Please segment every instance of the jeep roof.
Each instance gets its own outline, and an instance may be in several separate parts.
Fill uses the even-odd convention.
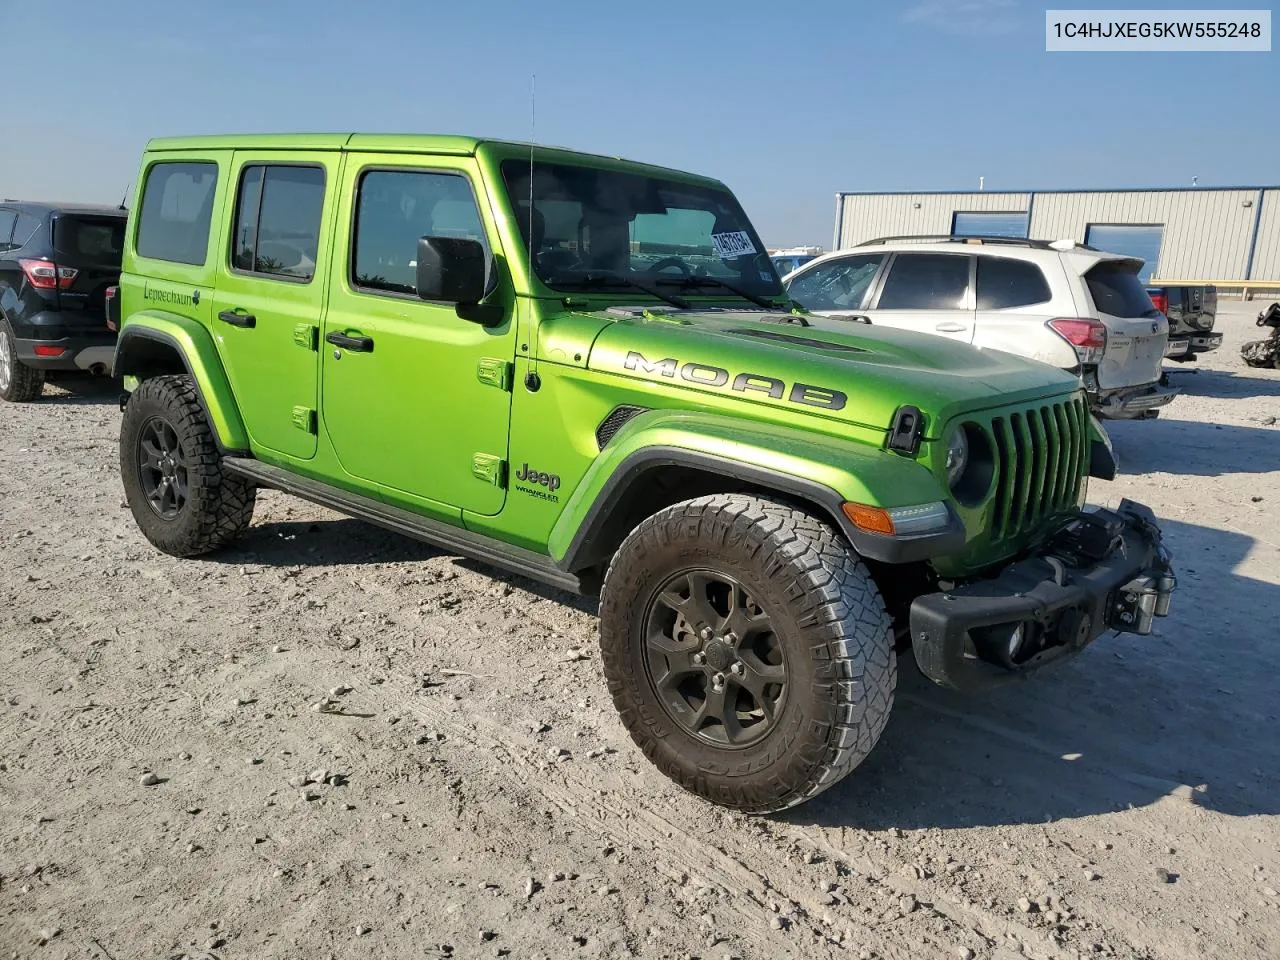
[[[633,172],[648,173],[668,179],[727,189],[723,183],[716,179],[671,168],[608,155],[588,153],[570,148],[516,141],[454,135],[416,134],[319,133],[290,134],[202,135],[151,139],[146,148],[148,154],[196,149],[283,151],[296,150],[325,150],[470,156],[488,148],[505,155],[533,154],[538,160],[577,163],[587,162],[606,167],[620,165]]]

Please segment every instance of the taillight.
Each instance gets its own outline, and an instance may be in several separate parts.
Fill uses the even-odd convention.
[[[1156,309],[1163,313],[1167,314],[1168,306],[1168,295],[1165,293],[1150,293],[1149,295],[1152,302]]]
[[[1072,345],[1081,363],[1096,363],[1101,360],[1107,341],[1107,331],[1105,326],[1097,320],[1082,318],[1057,318],[1047,322],[1047,326]]]
[[[37,289],[68,289],[78,274],[78,269],[67,267],[61,267],[54,263],[46,260],[20,259],[19,263],[31,286]]]
[[[118,331],[118,299],[119,287],[114,285],[106,288],[104,292],[104,312],[107,328],[112,331]]]

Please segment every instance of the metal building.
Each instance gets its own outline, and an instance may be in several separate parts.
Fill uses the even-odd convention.
[[[1088,191],[837,193],[834,249],[846,248],[876,237],[928,234],[980,234],[1022,236],[1045,240],[1072,239],[1106,250],[1142,257],[1146,261],[1145,280],[1217,284],[1221,292],[1280,292],[1280,187],[1201,188]]]

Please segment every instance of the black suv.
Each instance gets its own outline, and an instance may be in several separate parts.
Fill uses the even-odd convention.
[[[127,213],[122,209],[104,206],[47,204],[6,200],[0,203],[0,399],[19,402],[33,400],[41,396],[46,370],[80,370],[103,373],[110,370],[117,335],[107,322],[106,291],[118,282]]]

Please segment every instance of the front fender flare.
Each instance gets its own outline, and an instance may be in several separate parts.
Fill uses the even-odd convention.
[[[549,538],[550,554],[564,570],[579,570],[606,560],[603,546],[596,541],[612,513],[620,508],[634,484],[648,471],[664,466],[687,466],[815,503],[862,556],[889,562],[907,562],[955,552],[963,546],[965,534],[959,517],[952,510],[951,523],[942,532],[911,537],[889,537],[867,533],[854,527],[840,508],[848,501],[885,507],[907,506],[947,500],[938,481],[924,465],[881,449],[768,424],[746,424],[734,418],[683,411],[649,411],[628,421],[597,458],[569,498]]]
[[[249,452],[249,438],[233,390],[211,334],[202,324],[187,317],[162,311],[141,311],[130,316],[122,327],[114,356],[113,373],[115,377],[148,375],[146,360],[154,356],[154,345],[162,344],[176,354],[193,381],[220,448],[227,453]]]

